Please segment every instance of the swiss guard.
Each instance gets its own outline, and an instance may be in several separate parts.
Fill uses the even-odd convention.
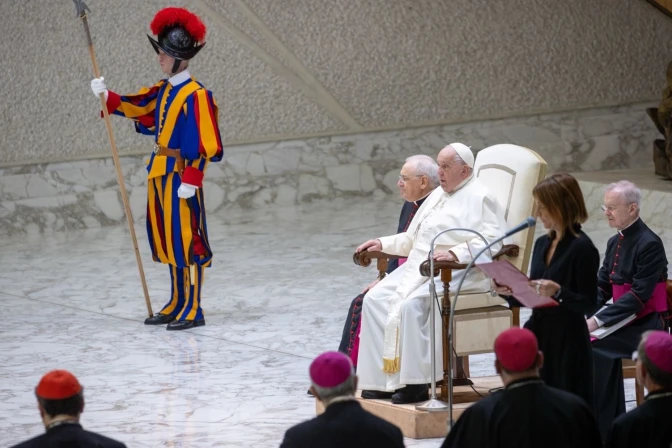
[[[213,254],[208,240],[202,180],[208,164],[222,160],[223,150],[218,124],[218,108],[211,92],[193,78],[188,69],[189,61],[203,48],[206,28],[198,16],[182,8],[169,7],[159,10],[149,26],[156,39],[147,35],[157,55],[161,70],[168,76],[149,88],[143,88],[136,94],[120,95],[107,89],[103,77],[91,80],[91,88],[95,95],[105,94],[108,113],[132,119],[138,133],[154,136],[154,149],[148,164],[147,232],[154,261],[169,265],[171,281],[171,298],[161,311],[145,320],[146,325],[168,324],[167,330],[182,330],[205,325],[201,302],[204,268],[211,266]]]

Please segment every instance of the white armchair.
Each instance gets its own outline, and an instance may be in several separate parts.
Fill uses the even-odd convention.
[[[441,283],[437,282],[437,293],[442,299],[442,334],[444,375],[441,387],[441,397],[447,400],[447,382],[452,376],[455,385],[469,381],[468,355],[491,352],[497,334],[514,325],[519,327],[519,309],[510,309],[506,301],[489,293],[461,294],[457,304],[453,339],[454,350],[460,369],[451,368],[457,364],[451,361],[447,338],[448,323],[451,299],[449,287],[453,270],[465,269],[466,265],[453,262],[436,262],[434,275],[441,275]],[[533,187],[545,177],[547,164],[538,154],[527,148],[510,144],[499,144],[481,150],[476,156],[474,168],[475,175],[489,187],[494,197],[504,211],[509,229],[534,214]],[[527,272],[534,235],[534,227],[513,235],[507,243],[494,258],[505,258],[523,272]],[[372,259],[377,259],[379,277],[384,278],[389,254],[362,252],[353,257],[356,265],[369,266]],[[429,263],[425,262],[420,269],[423,275],[429,276]]]

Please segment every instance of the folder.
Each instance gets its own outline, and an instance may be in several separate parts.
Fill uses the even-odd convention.
[[[632,314],[626,318],[610,326],[604,326],[597,329],[590,333],[591,342],[601,339],[605,338],[610,335],[622,328],[631,322],[636,319],[636,314]],[[605,308],[604,306],[600,311]]]
[[[509,287],[512,291],[512,296],[518,300],[524,306],[532,309],[558,306],[559,304],[552,298],[539,295],[529,285],[530,279],[507,260],[499,260],[489,263],[476,264],[476,266],[489,277],[494,280],[497,284]]]

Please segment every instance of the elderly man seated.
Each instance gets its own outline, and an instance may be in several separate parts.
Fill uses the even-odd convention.
[[[400,195],[405,201],[400,214],[397,232],[405,232],[410,224],[418,209],[429,195],[439,184],[438,166],[435,160],[426,155],[415,155],[407,158],[400,171],[398,184]],[[351,303],[343,330],[339,351],[347,354],[357,367],[361,314],[363,299],[366,293],[380,281],[376,280],[362,291]],[[403,259],[391,259],[388,264],[387,274],[392,273],[398,266],[407,260]]]
[[[382,252],[407,257],[407,261],[370,290],[364,298],[363,305],[358,366],[363,398],[392,398],[392,402],[398,404],[418,402],[428,399],[428,384],[431,378],[431,365],[429,335],[431,325],[435,325],[436,331],[440,335],[441,315],[437,312],[435,322],[430,322],[430,302],[427,279],[420,274],[419,267],[428,257],[431,241],[441,231],[457,227],[474,229],[490,242],[503,235],[506,230],[506,223],[502,211],[489,191],[473,174],[474,156],[470,149],[461,143],[453,143],[442,149],[438,156],[440,187],[433,191],[419,209],[406,231],[398,234],[367,241],[357,248],[358,252],[365,250]],[[452,231],[444,234],[436,240],[435,259],[466,263],[486,244],[472,232]],[[475,269],[467,273],[461,292],[487,292],[491,288],[488,279],[479,270]],[[456,271],[452,284],[456,286],[465,272]],[[437,359],[441,359],[441,342],[435,346]],[[493,253],[500,249],[502,245],[494,245]],[[436,362],[438,376],[441,362]]]
[[[602,436],[605,437],[614,419],[625,412],[625,395],[621,359],[629,357],[636,349],[641,336],[645,331],[663,329],[662,313],[667,310],[666,283],[668,276],[665,249],[661,238],[644,223],[640,216],[641,191],[630,181],[621,181],[607,186],[604,196],[603,208],[610,227],[617,229],[617,233],[608,242],[603,264],[598,273],[598,303],[600,307],[612,299],[613,304],[596,312],[587,322],[588,328],[591,332],[602,326],[611,326],[634,314],[635,320],[606,337],[593,342],[593,350],[595,377],[595,389],[598,419]]]

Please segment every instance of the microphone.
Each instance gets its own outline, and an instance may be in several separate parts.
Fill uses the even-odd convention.
[[[449,349],[452,349],[452,345],[456,304],[459,298],[463,283],[469,272],[483,253],[499,242],[510,236],[528,228],[536,225],[536,220],[532,217],[528,217],[520,224],[510,230],[500,237],[494,240],[488,244],[476,254],[468,264],[458,284],[454,298],[451,302],[451,306],[449,314],[448,341]],[[451,430],[454,424],[453,415],[453,383],[452,378],[448,385],[449,394],[448,395],[449,400],[448,405],[449,416],[448,423]]]
[[[530,227],[534,227],[536,224],[536,220],[532,217],[528,217],[520,224],[510,230],[504,234],[504,238],[506,238]]]
[[[436,289],[434,275],[434,252],[436,240],[445,233],[455,231],[460,231],[473,233],[481,239],[486,246],[481,253],[488,250],[492,258],[491,246],[483,235],[473,229],[461,228],[450,228],[442,231],[435,235],[430,244],[429,260],[430,266],[430,301],[431,305],[430,310],[430,338],[431,354],[430,358],[431,366],[431,380],[430,399],[420,404],[416,405],[416,409],[427,411],[442,411],[449,407],[450,409],[450,417],[452,422],[452,388],[449,398],[451,402],[449,406],[437,399],[436,392],[436,363],[435,346],[436,342],[435,327],[435,299],[438,305],[438,298],[436,295]],[[452,342],[449,337],[449,346],[452,346]],[[452,387],[452,377],[450,382]],[[459,294],[459,286],[458,288],[458,296]]]

